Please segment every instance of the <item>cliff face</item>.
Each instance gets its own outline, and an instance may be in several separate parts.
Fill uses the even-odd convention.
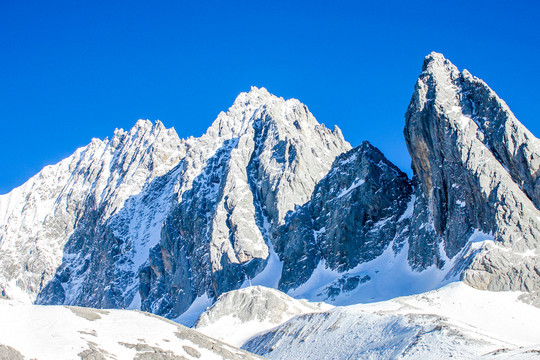
[[[441,264],[445,258],[461,257],[454,271],[464,270],[462,278],[469,284],[480,289],[536,291],[540,285],[540,264],[536,252],[540,239],[540,219],[538,194],[540,158],[540,142],[516,119],[507,106],[486,84],[465,70],[461,72],[440,54],[432,53],[426,59],[406,116],[405,136],[411,157],[416,183],[417,200],[415,204],[413,218],[420,217],[428,220],[423,228],[415,226],[411,228],[409,259],[412,265],[421,270],[432,263]],[[492,240],[475,243],[479,233],[486,234],[481,240]],[[473,249],[464,257],[463,249]]]
[[[279,228],[276,238],[276,250],[284,263],[280,289],[286,291],[296,288],[306,282],[321,261],[331,270],[343,273],[354,268],[361,263],[366,263],[380,256],[396,237],[399,219],[406,209],[412,190],[407,176],[385,158],[379,150],[367,142],[339,156],[327,176],[318,183],[309,202],[287,217],[286,224]],[[349,287],[355,288],[359,281],[349,279]]]
[[[125,306],[125,301],[117,302],[113,293],[126,291],[125,298],[133,297],[137,287],[133,283],[137,273],[135,246],[146,241],[147,234],[138,232],[135,239],[135,227],[126,232],[130,225],[127,220],[121,222],[124,229],[108,225],[119,221],[128,208],[133,208],[136,197],[155,180],[161,178],[180,161],[186,151],[184,141],[180,140],[173,129],[165,129],[160,122],[153,123],[140,120],[130,131],[116,130],[113,138],[102,140],[94,139],[88,146],[78,149],[73,155],[57,164],[45,168],[23,185],[0,198],[0,289],[3,296],[31,302],[42,292],[43,297],[37,301],[72,304],[85,304],[102,307]],[[121,290],[115,285],[121,278],[123,282]],[[141,212],[148,208],[139,205],[137,211]]]
[[[151,251],[148,266],[141,271],[141,294],[143,298],[143,308],[169,316],[179,316],[198,297],[208,296],[212,298],[238,287],[264,270],[272,254],[271,230],[284,221],[285,214],[308,200],[314,187],[328,171],[335,157],[350,148],[337,128],[332,132],[316,121],[304,105],[295,100],[284,101],[263,90],[256,89],[248,94],[241,94],[228,112],[221,114],[193,151],[202,152],[207,151],[206,141],[214,144],[217,139],[227,138],[219,142],[221,146],[199,165],[191,187],[177,195],[177,203],[165,221],[159,244]],[[187,168],[192,158],[190,149],[184,161]],[[279,279],[277,272],[273,277]]]

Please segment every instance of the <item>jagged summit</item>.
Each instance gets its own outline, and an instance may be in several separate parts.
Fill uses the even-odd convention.
[[[450,61],[445,58],[443,54],[433,51],[425,57],[422,67],[422,72],[428,72],[426,71],[436,72],[437,69],[444,68],[456,68]]]
[[[413,218],[417,223],[411,229],[409,260],[420,268],[435,264],[440,268],[451,259],[456,263],[455,272],[459,273],[464,270],[463,277],[468,284],[481,289],[535,291],[540,290],[540,277],[530,269],[540,268],[536,254],[540,236],[540,214],[538,210],[540,203],[540,143],[515,117],[504,102],[483,82],[467,72],[462,73],[440,54],[432,53],[426,59],[407,112],[404,132],[417,184]],[[467,255],[467,249],[475,249],[474,255]],[[480,233],[482,241],[476,238]]]
[[[237,97],[234,102],[235,103],[254,101],[272,98],[277,98],[283,100],[283,98],[275,96],[269,92],[266,88],[262,87],[259,88],[255,86],[251,86],[250,90],[246,92],[241,92]]]
[[[283,223],[287,213],[308,201],[315,186],[326,175],[336,156],[351,148],[339,131],[333,132],[317,122],[306,106],[295,100],[285,100],[270,94],[264,89],[253,88],[249,93],[241,93],[227,112],[220,113],[205,135],[194,141],[185,159],[186,169],[179,191],[179,203],[166,221],[166,233],[152,254],[144,277],[143,305],[152,311],[174,317],[180,315],[196,298],[215,297],[224,292],[236,288],[249,278],[275,271],[280,272],[281,267],[273,248],[272,232],[276,226]],[[180,276],[165,267],[171,256],[178,261]],[[261,284],[277,286],[278,277],[261,276]],[[188,249],[195,249],[196,256]],[[193,222],[193,216],[200,220]]]
[[[325,133],[330,133],[339,138],[341,142],[346,143],[340,130],[337,126],[331,131],[317,121],[306,106],[297,99],[286,99],[271,94],[264,88],[251,87],[250,92],[241,92],[227,112],[221,112],[210,127],[205,135],[214,138],[221,138],[228,139],[237,137],[249,130],[253,126],[273,126],[282,136],[296,137],[291,132],[299,132],[308,137],[319,136],[312,132]]]
[[[178,316],[198,297],[213,297],[240,286],[248,276],[253,279],[259,274],[280,269],[279,260],[272,247],[271,229],[284,221],[286,213],[308,201],[315,186],[328,171],[336,156],[351,148],[338,130],[333,132],[317,122],[306,106],[295,100],[285,100],[272,95],[265,89],[253,88],[250,92],[240,94],[229,110],[220,114],[205,134],[199,138],[179,139],[174,129],[167,129],[160,121],[138,120],[130,130],[116,129],[112,138],[103,140],[96,139],[59,164],[47,168],[30,183],[0,199],[0,253],[4,259],[1,264],[0,289],[2,296],[46,304],[67,304],[97,307],[124,307],[141,308],[172,317]],[[279,281],[262,274],[256,282],[267,285]]]

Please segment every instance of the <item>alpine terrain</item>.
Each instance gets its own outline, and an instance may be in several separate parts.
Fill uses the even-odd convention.
[[[539,358],[540,352],[540,141],[517,120],[504,101],[481,80],[459,69],[437,52],[426,57],[405,116],[404,136],[412,161],[412,180],[367,141],[352,149],[337,126],[332,130],[317,122],[306,106],[294,99],[284,100],[259,87],[239,95],[227,112],[222,112],[202,137],[180,139],[173,128],[167,129],[162,123],[139,120],[131,130],[116,129],[111,139],[96,139],[56,165],[48,166],[23,185],[0,197],[0,309],[3,317],[31,316],[37,320],[0,334],[0,351],[14,358],[55,358],[48,339],[38,336],[44,343],[25,346],[18,336],[28,328],[40,335],[45,327],[62,327],[52,319],[64,315],[70,321],[59,337],[74,344],[71,350],[58,356],[106,358],[208,358],[245,359],[263,357],[273,359],[417,358]],[[155,330],[157,335],[140,335],[126,324],[131,323]],[[188,329],[147,313],[159,315],[195,329]]]

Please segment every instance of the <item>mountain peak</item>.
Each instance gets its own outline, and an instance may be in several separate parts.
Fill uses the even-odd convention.
[[[265,104],[269,103],[273,101],[282,100],[283,102],[283,98],[278,97],[270,93],[267,89],[263,87],[259,88],[255,86],[251,86],[250,91],[246,92],[241,92],[236,98],[232,106],[239,106],[244,107],[249,104]]]
[[[451,63],[450,61],[445,58],[443,54],[435,52],[431,52],[431,53],[427,55],[424,59],[423,65],[422,67],[422,71],[428,71],[431,69],[438,68],[446,66]]]
[[[528,270],[530,265],[522,263],[522,254],[537,247],[540,231],[538,224],[540,204],[540,186],[537,176],[540,165],[540,143],[514,116],[506,104],[484,82],[467,72],[461,72],[440,54],[431,53],[426,58],[406,115],[405,138],[412,160],[413,171],[419,184],[414,210],[418,226],[412,227],[410,263],[431,266],[440,253],[439,242],[446,254],[434,263],[441,268],[449,257],[456,264],[466,264],[467,268],[461,277],[471,286],[482,289],[530,291],[540,289],[540,279]],[[472,261],[463,255],[463,249],[471,243],[474,234],[481,234],[482,239],[494,239],[498,245],[492,248],[488,246]],[[431,222],[431,226],[423,226],[427,222]],[[494,268],[491,264],[501,264]]]
[[[435,52],[431,52],[430,54],[425,57],[422,68],[422,75],[432,76],[437,83],[445,83],[461,76],[461,74],[457,67],[451,62],[445,58],[443,54]]]
[[[145,131],[150,130],[161,130],[165,129],[165,127],[161,121],[157,119],[153,124],[151,120],[147,119],[139,119],[129,131],[129,133],[135,133],[141,130]]]
[[[158,134],[165,130],[167,130],[164,125],[160,120],[156,120],[153,124],[150,120],[139,119],[133,126],[132,128],[127,131],[122,128],[116,128],[114,131],[113,144],[116,144],[123,139],[128,135],[133,138],[138,138],[154,134]],[[171,127],[168,132],[175,131]]]

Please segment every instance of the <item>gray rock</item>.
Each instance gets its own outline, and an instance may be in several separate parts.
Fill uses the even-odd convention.
[[[275,238],[276,251],[284,263],[279,289],[285,292],[302,284],[309,278],[320,261],[324,261],[327,267],[338,272],[344,272],[353,268],[360,263],[367,262],[381,255],[388,245],[394,240],[398,226],[398,220],[406,209],[412,190],[407,176],[385,158],[379,150],[366,141],[358,147],[338,157],[326,177],[317,184],[310,201],[286,218],[286,224],[279,228]],[[350,278],[345,289],[349,289],[352,284]]]
[[[0,357],[1,359],[10,360],[24,360],[24,357],[20,352],[13,348],[9,346],[4,345],[0,345]]]
[[[254,89],[248,94],[241,94],[227,113],[221,113],[210,129],[187,154],[181,165],[187,173],[196,164],[198,175],[191,180],[190,187],[178,194],[176,205],[164,222],[160,242],[150,253],[148,265],[140,273],[142,308],[169,317],[176,317],[184,312],[197,297],[206,296],[214,298],[225,292],[238,288],[249,278],[253,278],[264,269],[270,254],[271,232],[283,221],[287,212],[308,201],[315,186],[330,168],[336,156],[350,148],[337,128],[332,132],[316,121],[304,105],[295,100],[286,101],[271,95],[264,89]],[[195,159],[208,152],[204,142],[215,142],[220,139],[220,145],[208,159],[200,163],[195,163]]]
[[[454,274],[462,271],[462,277],[465,282],[479,289],[535,291],[540,287],[540,275],[534,270],[540,268],[539,258],[536,253],[540,239],[540,214],[538,210],[537,179],[540,163],[540,142],[517,121],[504,102],[482,81],[473,77],[466,71],[461,72],[440,54],[433,53],[427,56],[406,115],[405,138],[411,156],[417,195],[410,227],[409,242],[409,260],[416,269],[423,269],[434,264],[440,267],[451,259],[455,263]],[[477,244],[471,244],[471,235],[479,231],[485,234],[483,240],[491,239],[495,240]]]
[[[294,299],[274,289],[259,286],[256,286],[232,291],[223,294],[217,299],[216,303],[202,314],[194,326],[196,330],[210,326],[223,317],[235,317],[242,323],[246,323],[252,321],[257,321],[261,323],[270,323],[278,325],[291,318],[299,314],[310,312],[317,312],[322,310],[321,304],[307,302]]]

